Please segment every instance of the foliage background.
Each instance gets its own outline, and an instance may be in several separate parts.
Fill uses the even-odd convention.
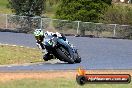
[[[58,7],[55,15],[56,15],[55,17],[59,19],[75,20],[83,21],[87,22],[85,21],[97,22],[99,21],[100,15],[104,13],[105,9],[107,9],[110,4],[111,6],[111,0],[105,0],[107,1],[103,0],[62,0],[59,6]]]

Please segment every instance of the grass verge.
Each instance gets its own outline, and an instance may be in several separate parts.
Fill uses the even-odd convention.
[[[132,83],[128,84],[86,84],[82,86],[81,86],[77,84],[75,79],[73,78],[58,78],[54,79],[25,79],[17,80],[9,81],[5,83],[0,83],[0,88],[132,88]]]
[[[39,49],[26,48],[24,47],[14,46],[0,45],[0,65],[7,64],[17,64],[30,63],[39,62],[43,61],[42,56],[42,54]]]
[[[0,7],[5,7],[5,9],[8,3],[8,0],[0,0]]]
[[[12,12],[8,7],[7,9],[8,1],[9,0],[0,0],[0,13],[9,14],[13,13]]]
[[[76,76],[77,72],[75,71],[51,71],[37,72],[33,72],[29,71],[31,72],[18,72],[4,73],[0,73],[0,88],[132,88],[132,83],[128,84],[86,84],[82,86],[78,85],[76,82]],[[90,74],[107,74],[105,73],[110,74],[128,74],[132,75],[132,70],[112,70],[114,71],[110,70],[87,70],[87,73]]]

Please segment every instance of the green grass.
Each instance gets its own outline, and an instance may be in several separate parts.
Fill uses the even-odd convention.
[[[57,78],[55,79],[45,79],[47,80],[43,79],[27,79],[17,80],[9,81],[2,83],[1,81],[0,86],[0,88],[132,88],[132,83],[128,84],[86,84],[82,86],[78,85],[74,79],[72,77],[71,79],[65,78],[67,79],[61,78]]]
[[[0,13],[8,14],[12,13],[10,9],[8,8],[7,7],[8,4],[8,0],[0,0]]]
[[[12,13],[11,9],[7,8],[8,2],[8,0],[0,0],[0,13],[3,14],[12,14]],[[54,17],[54,15],[57,5],[52,6],[52,7],[48,5],[47,4],[46,13],[43,15],[45,15],[52,18]]]
[[[12,13],[11,9],[7,8],[8,2],[8,0],[0,0],[0,13],[5,14],[12,14]],[[47,10],[45,14],[47,16],[53,18],[54,16],[55,10],[57,6],[52,6],[52,7],[47,5],[46,11]]]
[[[0,45],[0,65],[7,64],[17,64],[30,63],[39,62],[43,61],[42,56],[42,52],[41,54],[40,50],[37,49],[27,48],[16,46],[17,47],[11,46]]]
[[[7,3],[8,5],[8,0],[0,0],[0,7],[6,8]]]

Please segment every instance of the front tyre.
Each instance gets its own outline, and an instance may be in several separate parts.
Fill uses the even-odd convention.
[[[69,56],[67,52],[63,47],[62,46],[60,50],[60,48],[56,49],[56,50],[58,54],[58,59],[62,60],[63,61],[68,62],[70,64],[74,64],[75,62],[74,61],[70,56],[70,54]],[[61,49],[63,48],[63,50]]]
[[[81,58],[82,57],[78,56],[75,61],[75,63],[80,63],[81,62]]]
[[[76,63],[80,63],[81,62],[81,58],[78,53],[76,49],[74,56],[75,54],[75,59],[76,57],[75,62]]]

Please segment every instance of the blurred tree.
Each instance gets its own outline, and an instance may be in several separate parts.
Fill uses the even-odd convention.
[[[51,6],[60,2],[62,0],[46,0],[46,2],[48,2]]]
[[[100,22],[111,24],[119,24],[132,25],[132,9],[131,5],[124,5],[120,4],[118,5],[119,4],[111,6],[106,10],[108,11],[105,11],[105,12],[102,16],[100,20]]]
[[[8,0],[9,2],[9,9],[10,7],[15,14],[16,12],[16,15],[33,16],[35,16],[35,15],[39,16],[43,13],[45,12],[45,4],[46,0]]]
[[[75,20],[86,21],[98,22],[98,20],[101,14],[103,14],[106,8],[110,5],[111,5],[111,0],[61,0],[61,4],[58,7],[57,12],[56,10],[56,15],[55,17],[59,19]]]

